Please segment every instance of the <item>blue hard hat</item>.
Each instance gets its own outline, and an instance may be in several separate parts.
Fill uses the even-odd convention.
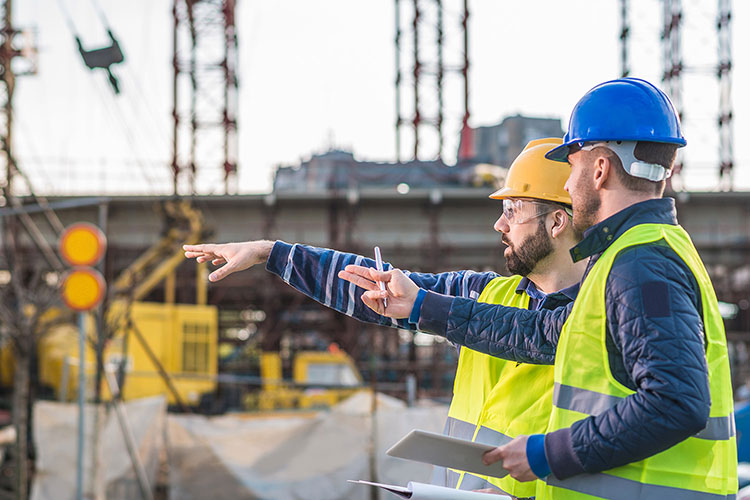
[[[567,161],[569,146],[576,143],[603,141],[643,141],[675,144],[681,147],[686,145],[686,141],[682,135],[679,118],[669,97],[650,82],[636,78],[622,78],[601,83],[590,90],[578,101],[571,115],[567,132],[564,137],[562,145],[548,152],[546,158],[557,161]]]

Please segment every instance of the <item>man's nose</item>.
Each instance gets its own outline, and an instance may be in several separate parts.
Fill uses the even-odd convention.
[[[505,233],[509,232],[509,225],[505,216],[501,215],[497,220],[494,225],[494,230],[498,232]]]

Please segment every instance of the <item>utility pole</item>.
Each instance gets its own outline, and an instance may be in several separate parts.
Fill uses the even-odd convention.
[[[15,466],[15,497],[21,499],[27,499],[30,475],[29,456],[31,384],[31,361],[35,348],[35,323],[30,321],[24,307],[31,298],[40,299],[24,283],[22,255],[18,248],[17,227],[17,216],[10,215],[2,218],[0,231],[6,269],[12,269],[11,281],[1,292],[2,311],[3,321],[11,337],[15,364],[13,396],[13,424],[16,429]],[[35,73],[34,44],[25,44],[18,35],[22,32],[13,26],[13,0],[0,0],[0,168],[3,172],[0,184],[2,206],[13,203],[14,177],[18,174],[13,154],[13,98],[17,76]],[[26,71],[14,72],[14,62],[31,62]],[[22,219],[28,229],[28,220]]]
[[[2,20],[0,28],[0,36],[2,40],[0,47],[0,107],[2,111],[0,115],[0,139],[2,151],[0,161],[4,163],[1,167],[5,174],[4,187],[7,193],[11,193],[14,171],[12,157],[12,141],[13,97],[15,86],[15,76],[12,69],[12,60],[19,54],[12,44],[16,32],[12,25],[12,0],[0,0],[2,7]]]
[[[13,97],[15,86],[15,76],[12,69],[12,61],[16,54],[13,45],[15,30],[12,24],[13,0],[0,0],[0,4],[2,19],[0,23],[0,134],[0,161],[4,177],[2,181],[2,206],[9,204],[14,172],[12,151]],[[16,432],[15,461],[15,491],[17,499],[26,499],[28,495],[29,470],[27,458],[28,454],[29,395],[30,389],[29,381],[25,376],[29,361],[23,350],[16,347],[13,355],[21,353],[20,360],[15,360],[13,396],[13,422]],[[2,233],[5,267],[10,269],[11,259],[15,260],[16,252],[16,220],[14,216],[7,216],[2,221]],[[11,316],[18,316],[18,306],[9,305]],[[11,281],[18,278],[11,276]]]

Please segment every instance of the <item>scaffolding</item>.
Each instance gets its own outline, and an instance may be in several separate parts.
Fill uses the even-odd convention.
[[[692,123],[705,114],[695,110],[696,106],[689,94],[686,105],[685,80],[689,76],[687,84],[695,77],[716,78],[718,94],[715,115],[718,135],[718,156],[716,163],[718,173],[717,184],[721,190],[732,191],[733,185],[734,150],[732,92],[732,60],[731,40],[732,0],[717,0],[716,9],[715,33],[717,44],[717,57],[715,61],[704,61],[700,63],[684,59],[684,45],[694,41],[695,34],[684,34],[686,9],[681,0],[660,0],[659,4],[662,10],[660,37],[661,78],[664,89],[671,99],[684,127],[687,119]],[[632,33],[630,20],[631,8],[635,2],[631,0],[619,0],[620,30],[620,50],[621,76],[625,77],[631,74]],[[679,149],[670,185],[674,189],[685,189],[679,177],[685,166],[682,150]],[[692,9],[707,8],[706,4],[689,4],[687,10],[689,15]],[[706,19],[705,13],[701,13],[700,19]]]
[[[452,74],[459,76],[462,90],[463,110],[461,121],[461,130],[466,129],[469,118],[469,92],[468,21],[469,15],[468,0],[462,0],[460,10],[446,9],[443,0],[395,0],[395,48],[396,76],[395,81],[396,115],[396,160],[402,162],[402,134],[404,126],[412,129],[413,145],[411,159],[442,159],[444,154],[446,122],[452,117],[446,115],[446,100],[448,92],[447,77]],[[411,8],[411,20],[406,26],[402,24],[402,7],[406,2]],[[403,111],[404,97],[410,93],[413,101],[411,109]],[[446,30],[446,25],[459,27],[460,37],[449,37],[450,30]],[[431,154],[424,154],[425,143],[434,148]],[[406,38],[411,35],[409,48]],[[446,49],[450,49],[450,58],[446,53]],[[408,68],[402,66],[406,60]]]
[[[663,30],[661,34],[663,71],[662,80],[665,90],[672,100],[680,120],[684,120],[684,114],[682,98],[682,80],[683,66],[681,42],[682,4],[681,0],[663,0]],[[678,151],[673,170],[673,176],[678,179],[684,166],[682,151]]]
[[[621,77],[626,78],[630,73],[629,59],[628,56],[630,31],[628,9],[629,0],[620,0],[620,14],[621,26],[620,35]]]
[[[731,77],[732,65],[731,40],[731,0],[718,0],[717,28],[718,42],[718,60],[717,75],[719,82],[719,111],[718,115],[720,163],[719,167],[720,177],[720,189],[725,190],[733,190],[733,175],[734,158],[733,145],[734,141],[733,126],[733,114],[731,97],[732,83]]]
[[[174,194],[197,192],[197,185],[204,192],[212,193],[221,190],[226,194],[237,193],[237,120],[236,115],[238,90],[237,69],[237,33],[235,21],[235,0],[174,0],[173,7],[173,127],[173,141],[172,162]]]

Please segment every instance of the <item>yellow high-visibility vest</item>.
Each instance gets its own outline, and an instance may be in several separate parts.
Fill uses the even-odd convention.
[[[454,393],[445,430],[448,435],[499,446],[522,434],[545,433],[552,405],[553,366],[525,364],[508,361],[462,347],[454,384]],[[432,482],[465,490],[471,490],[493,487],[520,498],[531,497],[536,493],[536,482],[521,483],[510,477],[494,478],[449,469],[437,468]],[[477,301],[523,308],[528,308],[529,295],[516,292],[521,276],[495,278],[483,290]]]
[[[654,456],[600,473],[578,475],[562,481],[550,475],[537,491],[537,499],[576,499],[603,498],[619,500],[643,499],[650,500],[698,500],[733,499],[737,492],[737,456],[730,373],[724,329],[715,293],[707,273],[687,233],[679,226],[660,224],[645,224],[635,226],[624,233],[602,254],[583,283],[570,315],[562,329],[554,367],[554,401],[548,432],[569,427],[575,422],[609,409],[634,392],[614,379],[610,370],[606,345],[605,285],[616,256],[625,248],[664,240],[687,265],[695,277],[700,290],[707,349],[706,356],[709,375],[711,406],[707,427],[695,435]]]

